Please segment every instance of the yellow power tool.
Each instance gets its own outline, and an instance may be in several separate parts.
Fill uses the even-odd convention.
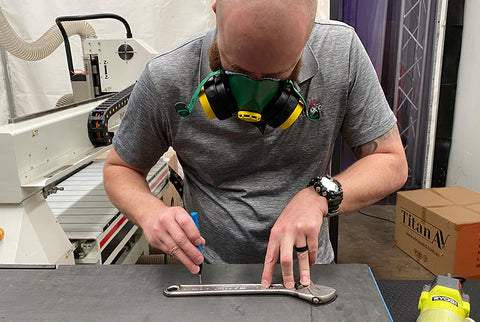
[[[437,276],[431,285],[425,285],[420,297],[418,307],[420,314],[417,319],[417,322],[435,322],[439,321],[446,322],[457,322],[474,321],[469,318],[470,308],[470,299],[469,295],[463,293],[460,281],[456,278],[452,278],[450,274],[445,275],[447,276]]]

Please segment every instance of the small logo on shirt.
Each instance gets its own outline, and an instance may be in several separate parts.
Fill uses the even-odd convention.
[[[312,107],[316,107],[320,109],[322,109],[322,107],[320,103],[319,103],[314,99],[310,102],[309,107],[309,108]]]
[[[305,112],[307,117],[311,120],[314,121],[319,120],[322,115],[323,106],[314,99],[310,102],[308,107],[307,107]]]

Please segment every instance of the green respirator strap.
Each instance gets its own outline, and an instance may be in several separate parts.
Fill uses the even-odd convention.
[[[211,73],[205,78],[201,81],[200,85],[197,88],[188,106],[185,103],[181,102],[176,103],[175,106],[178,115],[182,116],[186,116],[190,115],[193,109],[200,92],[202,89],[205,83],[212,77],[221,73],[223,71],[219,70]]]
[[[300,98],[304,105],[304,108],[305,114],[310,121],[315,121],[313,122],[319,121],[320,118],[322,114],[321,107],[314,105],[307,107],[306,102],[302,95],[301,94],[297,89],[294,83],[289,79],[288,78],[288,82],[291,83],[292,88],[294,91]]]
[[[310,121],[315,121],[313,122],[319,121],[320,118],[322,114],[321,106],[317,105],[313,105],[308,107],[307,108],[306,101],[301,94],[297,89],[294,82],[292,81],[288,78],[285,82],[290,85],[293,91],[298,95],[299,99],[302,103],[304,110],[305,114]]]

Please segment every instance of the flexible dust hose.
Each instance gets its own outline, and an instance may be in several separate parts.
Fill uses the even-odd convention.
[[[54,25],[38,39],[33,42],[26,42],[18,36],[9,23],[1,8],[0,9],[0,44],[9,52],[20,59],[28,61],[33,61],[40,60],[48,56],[65,41],[64,40],[58,26]],[[68,36],[78,35],[82,37],[91,36],[95,36],[95,31],[91,25],[84,21],[71,21],[69,22],[64,22],[63,25]]]
[[[64,95],[59,99],[57,101],[55,107],[60,107],[72,104],[75,102],[74,99],[74,97],[72,93],[68,93]]]

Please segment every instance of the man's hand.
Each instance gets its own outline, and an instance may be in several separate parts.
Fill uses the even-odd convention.
[[[110,199],[115,206],[131,221],[142,228],[149,244],[178,259],[194,274],[199,272],[199,264],[203,262],[203,256],[196,246],[205,244],[205,240],[201,236],[191,216],[182,207],[167,207],[162,201],[152,194],[145,179],[150,169],[137,168],[125,162],[112,147],[104,167],[104,185]]]
[[[323,216],[328,212],[328,205],[326,200],[310,187],[302,190],[289,202],[277,220],[271,231],[265,259],[263,275],[262,276],[262,286],[268,288],[272,281],[275,266],[279,258],[285,287],[290,288],[294,288],[293,257],[294,247],[301,248],[308,245],[308,251],[297,252],[298,261],[300,276],[300,282],[304,285],[310,285],[310,268],[316,261],[318,246],[318,238],[323,220]]]
[[[200,269],[198,265],[202,263],[204,259],[201,253],[196,247],[205,244],[205,240],[201,236],[194,222],[189,214],[182,207],[169,207],[165,206],[144,216],[139,223],[149,244],[154,247],[160,249],[166,253],[178,259],[193,274],[198,273]]]

